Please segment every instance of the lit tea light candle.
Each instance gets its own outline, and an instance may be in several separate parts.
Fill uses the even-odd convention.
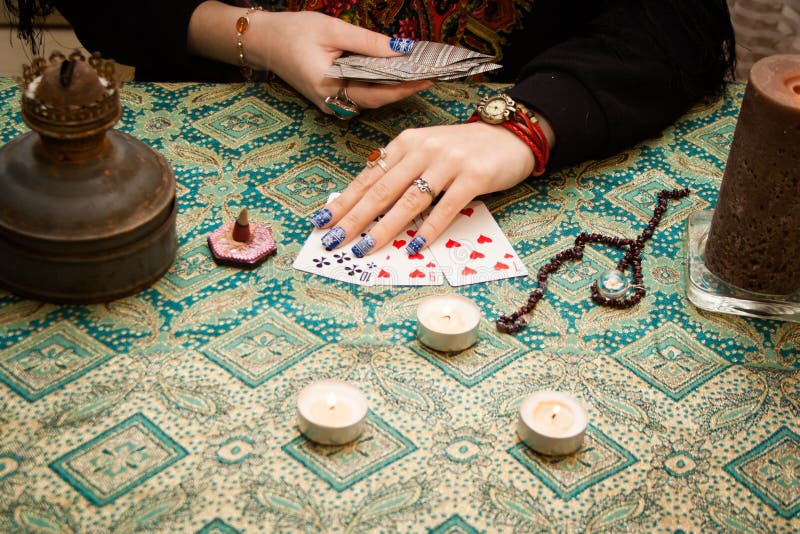
[[[517,432],[524,443],[537,452],[547,455],[566,455],[580,450],[588,423],[588,413],[579,401],[574,397],[566,393],[554,391],[539,391],[525,398],[520,406]]]
[[[362,434],[368,407],[366,397],[359,389],[345,382],[333,380],[326,380],[311,384],[298,393],[297,404],[299,429],[307,438],[320,444],[333,445],[341,445],[355,440]]]
[[[435,350],[443,352],[456,352],[464,350],[477,342],[481,314],[480,310],[474,302],[467,298],[457,294],[447,294],[427,297],[421,301],[417,309],[417,337],[421,343]]]

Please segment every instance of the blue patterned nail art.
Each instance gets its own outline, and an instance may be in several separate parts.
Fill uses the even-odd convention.
[[[322,227],[326,224],[332,219],[332,215],[331,211],[327,208],[323,208],[310,216],[309,219],[312,224],[318,228]]]
[[[358,258],[362,258],[374,247],[375,243],[375,239],[370,235],[366,235],[353,246],[351,250],[354,255]]]
[[[409,256],[415,255],[424,247],[426,243],[426,239],[418,234],[409,242],[405,249]]]
[[[321,239],[323,246],[328,250],[332,250],[338,246],[345,238],[345,232],[343,228],[339,226],[335,226],[328,231]]]
[[[393,51],[402,53],[406,54],[411,52],[416,42],[415,40],[411,39],[403,38],[399,38],[395,37],[390,39],[390,47]]]

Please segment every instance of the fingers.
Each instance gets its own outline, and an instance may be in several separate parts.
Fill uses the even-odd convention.
[[[408,223],[431,204],[434,194],[445,192],[409,243],[406,252],[410,255],[416,254],[440,237],[459,212],[476,196],[513,187],[525,179],[533,168],[531,150],[512,133],[501,127],[481,123],[452,125],[406,130],[386,147],[385,169],[377,165],[363,170],[339,198],[311,218],[317,227],[329,229],[322,242],[329,249],[348,244],[381,213],[386,213],[363,237],[350,245],[355,255],[361,257],[379,249],[407,227]]]
[[[429,81],[414,81],[395,85],[359,83],[347,84],[344,94],[349,102],[350,107],[355,108],[356,113],[349,116],[342,115],[343,111],[334,113],[328,104],[328,98],[316,99],[310,98],[327,114],[336,114],[340,118],[352,118],[360,109],[377,108],[401,100],[411,95],[427,89],[434,84]],[[336,94],[336,98],[330,100],[340,100],[342,87],[341,82],[336,82],[331,89],[320,89],[329,93]],[[328,86],[332,86],[329,81]]]
[[[376,164],[363,170],[340,196],[310,218],[317,227],[329,229],[322,239],[323,245],[330,250],[348,243],[373,221],[377,215],[384,213],[382,219],[370,229],[369,233],[351,245],[354,255],[361,257],[384,246],[414,218],[431,204],[437,194],[448,187],[458,171],[451,157],[440,157],[442,143],[428,139],[423,142],[421,130],[407,130],[387,146],[382,159],[375,159],[375,163],[383,163],[385,169]],[[437,208],[437,214],[428,226],[427,234],[421,234],[412,241],[418,248],[408,252],[413,254],[441,232],[460,209],[471,200],[471,189],[464,189],[461,193],[444,195],[445,208]],[[407,147],[414,147],[413,152],[407,152]]]
[[[406,249],[409,255],[416,254],[426,246],[436,241],[439,237],[449,226],[463,208],[477,195],[469,187],[450,187],[435,206],[419,228],[417,233]],[[453,183],[471,182],[468,180],[459,180]]]
[[[310,220],[317,228],[325,228],[329,227],[355,206],[371,187],[387,173],[389,169],[402,159],[403,154],[399,147],[394,146],[391,150],[384,148],[377,149],[369,155],[365,167],[353,180],[338,197],[329,203],[321,210],[310,216]],[[370,214],[378,215],[376,211],[368,210]],[[375,157],[371,164],[370,160]]]
[[[408,176],[418,175],[421,162],[416,157],[405,157],[395,165],[382,177],[364,191],[360,191],[363,184],[359,184],[342,204],[331,208],[332,213],[340,213],[339,208],[347,212],[322,239],[323,245],[329,250],[347,242],[361,230],[366,227],[378,215],[385,212],[394,203],[394,211],[400,206],[407,214],[407,220],[411,219],[429,204],[432,199],[428,198],[426,204],[402,196],[408,187]],[[381,234],[376,237],[371,230],[374,241],[368,249],[381,246],[389,239]],[[379,229],[387,224],[382,220],[375,226]],[[355,205],[349,204],[355,199]],[[390,211],[384,217],[390,216]],[[360,257],[369,250],[365,250]],[[426,199],[420,196],[423,201]]]
[[[362,108],[375,108],[401,100],[407,97],[430,88],[434,82],[423,80],[397,84],[380,84],[352,83],[347,86],[348,96]]]
[[[399,233],[420,213],[430,206],[437,193],[448,186],[452,178],[449,174],[441,174],[433,171],[426,174],[426,178],[420,178],[410,185],[394,205],[375,226],[371,229],[367,235],[353,245],[352,251],[355,256],[362,257],[373,250],[378,250],[388,243]],[[409,255],[417,254],[424,244],[425,239],[421,239],[418,231],[410,243],[424,243],[417,249],[405,249]]]
[[[341,49],[365,55],[379,57],[388,57],[397,56],[403,54],[393,51],[391,44],[391,37],[368,30],[340,20],[335,18],[331,23],[329,38],[329,45]]]

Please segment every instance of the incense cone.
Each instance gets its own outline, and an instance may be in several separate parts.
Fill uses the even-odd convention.
[[[238,218],[233,226],[232,237],[235,241],[245,243],[250,239],[251,234],[247,210],[243,208],[240,213]]]

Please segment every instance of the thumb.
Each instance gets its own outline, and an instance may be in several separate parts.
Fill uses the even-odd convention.
[[[327,44],[344,51],[348,51],[364,55],[378,57],[393,57],[403,55],[402,53],[396,52],[391,48],[391,37],[365,29],[343,21],[336,19],[331,27],[331,32],[329,36],[329,40]]]

